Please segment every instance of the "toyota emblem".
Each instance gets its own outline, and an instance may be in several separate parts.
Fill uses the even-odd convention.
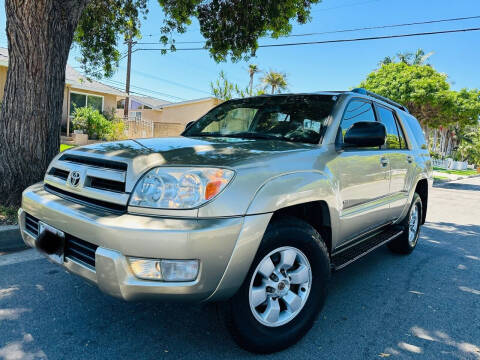
[[[72,171],[70,175],[69,182],[69,184],[73,187],[78,187],[80,183],[81,175],[79,171]]]

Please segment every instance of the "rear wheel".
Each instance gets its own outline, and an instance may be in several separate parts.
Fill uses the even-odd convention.
[[[292,218],[281,218],[269,225],[250,270],[242,286],[227,304],[227,322],[234,338],[241,346],[252,352],[269,353],[281,350],[298,341],[311,327],[326,298],[327,286],[330,274],[330,265],[328,251],[318,232],[305,222]]]
[[[390,250],[396,253],[405,254],[410,254],[415,248],[418,242],[420,232],[422,217],[422,202],[420,196],[415,192],[412,202],[408,215],[404,219],[401,224],[404,228],[404,232],[398,237],[389,243],[388,246]]]

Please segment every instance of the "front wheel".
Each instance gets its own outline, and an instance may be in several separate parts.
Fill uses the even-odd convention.
[[[269,353],[281,350],[298,341],[311,327],[326,298],[327,286],[330,274],[330,263],[327,249],[318,232],[305,222],[290,218],[283,218],[275,221],[268,227],[250,270],[242,286],[229,302],[227,312],[228,324],[234,338],[241,346],[250,351],[260,353]]]

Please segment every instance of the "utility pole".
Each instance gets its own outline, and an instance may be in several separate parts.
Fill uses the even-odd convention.
[[[131,59],[133,42],[132,33],[130,32],[128,37],[126,41],[128,47],[127,58],[127,65],[126,82],[126,86],[125,91],[127,94],[127,96],[125,100],[124,111],[124,117],[128,118],[129,114],[129,103],[130,97],[129,99],[130,89],[130,81],[131,63]]]

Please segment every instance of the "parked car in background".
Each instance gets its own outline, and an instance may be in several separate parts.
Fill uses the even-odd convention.
[[[325,300],[331,271],[340,269],[385,243],[396,253],[409,254],[415,249],[427,211],[429,188],[432,183],[432,166],[420,125],[405,107],[362,89],[352,91],[263,96],[226,101],[187,127],[182,137],[102,143],[71,149],[57,156],[51,163],[43,181],[25,190],[19,216],[24,241],[67,269],[97,285],[103,292],[127,300],[151,299],[202,302],[225,301],[222,308],[235,340],[249,351],[267,353],[284,349],[299,340],[311,327]]]

